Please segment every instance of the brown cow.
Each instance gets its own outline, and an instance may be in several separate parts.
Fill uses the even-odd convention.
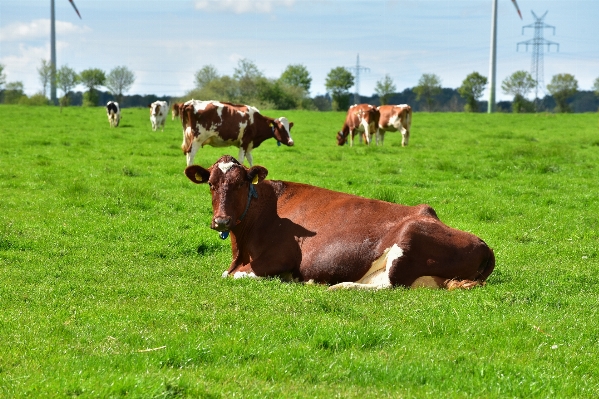
[[[180,110],[183,103],[173,103],[172,110],[172,120],[174,120],[180,116]]]
[[[406,104],[399,105],[387,105],[379,106],[378,108],[380,115],[376,140],[377,146],[379,143],[383,146],[384,136],[386,131],[394,132],[401,131],[402,135],[402,146],[407,146],[409,141],[412,117],[412,108]]]
[[[293,123],[282,117],[275,119],[261,115],[258,109],[252,106],[223,103],[216,101],[209,101],[189,100],[180,109],[180,113],[183,130],[183,141],[182,148],[187,157],[187,166],[191,165],[197,150],[207,144],[216,147],[235,146],[239,148],[239,159],[242,164],[246,156],[251,167],[254,161],[250,152],[264,141],[270,138],[275,138],[278,144],[282,143],[288,146],[293,146],[294,142],[291,137],[290,133]]]
[[[222,239],[231,234],[233,262],[223,276],[273,276],[290,277],[297,281],[336,284],[330,288],[357,288],[376,289],[397,286],[425,286],[449,288],[469,288],[483,283],[495,268],[494,252],[476,235],[449,227],[441,222],[432,208],[428,205],[408,206],[359,197],[299,183],[265,180],[268,170],[260,166],[247,168],[226,154],[208,169],[195,164],[186,168],[185,173],[193,183],[209,183],[212,199],[213,216],[210,228],[220,232]]]
[[[366,144],[370,145],[370,135],[376,133],[378,129],[379,113],[376,107],[368,104],[358,104],[350,107],[347,113],[345,121],[341,131],[337,132],[337,139],[338,145],[345,145],[348,135],[349,137],[350,146],[353,146],[353,139],[356,134],[361,134],[365,136]]]

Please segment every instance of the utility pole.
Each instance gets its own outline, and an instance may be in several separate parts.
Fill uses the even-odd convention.
[[[55,40],[56,42],[55,21],[55,1],[51,0],[51,55],[50,59],[51,69],[51,76],[50,83],[51,87],[50,92],[50,99],[52,104],[55,105],[57,104],[57,92],[56,69],[56,47]]]
[[[547,44],[547,51],[550,52],[550,46],[553,45],[557,46],[557,51],[559,51],[559,44],[548,40],[544,39],[543,34],[545,28],[553,29],[553,33],[555,36],[555,27],[544,23],[543,20],[547,14],[548,10],[539,18],[532,10],[531,13],[535,19],[535,23],[522,27],[522,34],[524,34],[524,28],[534,28],[534,35],[533,39],[517,43],[517,52],[520,45],[525,45],[527,51],[530,44],[532,47],[532,51],[531,74],[536,81],[535,90],[535,105],[538,111],[539,100],[538,96],[539,88],[544,88],[544,57],[543,46]]]
[[[354,95],[354,104],[359,104],[360,102],[359,88],[360,84],[360,74],[361,70],[366,72],[371,70],[370,69],[366,67],[361,66],[360,63],[359,55],[358,53],[357,58],[356,65],[348,68],[353,71],[355,75],[355,79],[354,86],[355,90]]]

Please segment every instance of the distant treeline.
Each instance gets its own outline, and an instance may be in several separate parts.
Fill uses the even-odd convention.
[[[442,88],[440,94],[434,97],[433,112],[464,112],[465,99],[460,96],[457,89],[447,88]],[[599,112],[599,99],[593,91],[578,91],[568,102],[574,113]],[[123,95],[120,104],[121,108],[140,107],[148,107],[153,101],[162,100],[170,102],[184,100],[179,97],[150,95]],[[406,88],[403,92],[390,94],[388,104],[409,104],[414,111],[427,111],[427,105],[424,100],[418,101],[412,88]],[[332,98],[326,94],[311,98],[315,108],[321,111],[330,111],[332,107]],[[551,112],[557,107],[553,96],[547,95],[539,101],[538,108],[539,112]],[[83,91],[69,92],[70,106],[81,106],[83,102]],[[366,103],[378,106],[380,102],[379,95],[360,96],[360,103]],[[99,97],[99,104],[103,105],[110,101],[115,101],[115,96],[108,92],[98,91]],[[497,112],[512,112],[512,101],[499,101],[497,105]],[[479,101],[479,112],[487,112],[487,101]],[[0,90],[0,104],[4,99],[4,90]]]

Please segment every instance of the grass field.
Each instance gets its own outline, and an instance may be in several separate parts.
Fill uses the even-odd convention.
[[[334,138],[345,117],[340,113],[264,111],[271,117],[286,115],[293,123],[294,147],[279,147],[270,139],[253,152],[255,163],[269,168],[269,178],[302,182],[368,197],[412,205],[428,202],[447,225],[476,233],[495,250],[498,265],[485,287],[464,291],[394,289],[380,292],[327,291],[326,286],[281,283],[277,280],[237,280],[220,278],[231,260],[230,245],[209,228],[211,209],[207,187],[194,185],[185,178],[180,122],[168,120],[165,132],[152,132],[147,109],[124,109],[120,128],[110,129],[103,108],[65,108],[0,106],[0,366],[0,397],[275,398],[595,398],[599,396],[599,138],[596,114],[539,115],[415,113],[410,146],[401,148],[399,134],[387,134],[384,147],[338,147]],[[209,167],[223,152],[237,156],[237,148],[199,150],[195,162]]]

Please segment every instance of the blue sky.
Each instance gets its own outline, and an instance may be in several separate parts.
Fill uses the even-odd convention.
[[[326,76],[333,67],[355,65],[358,53],[361,64],[370,70],[361,74],[360,94],[373,95],[375,83],[388,74],[392,77],[399,91],[415,86],[424,72],[440,76],[443,87],[458,87],[468,73],[475,71],[489,77],[491,0],[347,1],[323,0],[197,0],[193,1],[173,0],[74,0],[83,18],[79,19],[67,0],[56,0],[58,67],[65,64],[78,71],[94,67],[108,71],[117,66],[125,65],[136,73],[136,82],[128,94],[150,94],[179,96],[193,88],[194,72],[207,64],[213,64],[221,74],[232,75],[239,58],[251,59],[267,77],[278,77],[288,64],[305,64],[313,78],[311,95],[324,94]],[[565,0],[559,1],[517,0],[524,19],[520,20],[510,0],[498,0],[498,84],[517,69],[530,71],[532,52],[522,46],[516,51],[517,43],[533,38],[533,28],[522,33],[522,27],[533,23],[532,10],[539,16],[548,11],[545,22],[556,27],[555,36],[550,28],[544,31],[546,39],[559,43],[559,53],[553,47],[544,57],[544,79],[547,84],[556,73],[571,73],[576,77],[582,90],[591,90],[594,80],[599,77],[599,0]],[[50,59],[49,30],[50,0],[1,0],[0,5],[0,63],[4,64],[7,81],[23,81],[27,95],[41,90],[36,69],[42,59]],[[510,98],[497,89],[497,100]]]

